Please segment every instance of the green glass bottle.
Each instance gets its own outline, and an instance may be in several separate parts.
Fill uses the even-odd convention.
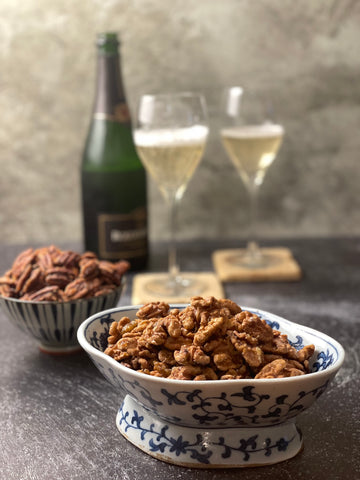
[[[124,259],[129,261],[133,270],[141,270],[146,266],[148,254],[146,174],[136,152],[132,137],[131,122],[124,91],[120,63],[118,39],[116,33],[104,33],[97,36],[98,63],[97,68],[97,85],[92,118],[84,150],[81,169],[83,223],[85,249],[95,252],[100,258],[112,261]]]

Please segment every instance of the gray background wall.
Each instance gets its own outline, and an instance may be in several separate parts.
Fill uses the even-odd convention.
[[[209,103],[212,130],[205,156],[186,192],[180,213],[180,238],[216,237],[247,238],[247,198],[240,180],[222,149],[218,134],[220,123],[217,104],[220,88],[230,84],[249,86],[275,98],[278,116],[286,130],[286,138],[277,160],[268,173],[261,194],[261,235],[268,237],[347,235],[360,234],[360,158],[360,3],[352,0],[221,0],[92,0],[76,2],[69,0],[1,0],[0,8],[0,242],[56,242],[82,239],[79,176],[80,157],[89,121],[95,82],[95,54],[94,41],[97,31],[121,31],[123,70],[128,99],[133,112],[139,95],[144,92],[192,89],[204,91]],[[150,182],[149,198],[151,239],[164,238],[166,225],[165,206],[155,186]]]

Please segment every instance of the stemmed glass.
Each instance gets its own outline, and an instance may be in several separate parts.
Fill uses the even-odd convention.
[[[189,182],[202,157],[205,147],[208,131],[206,105],[204,98],[200,94],[191,93],[181,93],[150,95],[144,95],[140,98],[136,127],[134,131],[134,138],[137,151],[145,168],[156,182],[169,208],[169,222],[170,230],[168,274],[161,275],[148,281],[146,288],[150,293],[167,297],[197,294],[201,294],[201,285],[194,285],[194,279],[180,273],[177,261],[176,244],[175,240],[177,207],[183,196]]]
[[[274,264],[278,260],[269,253],[264,254],[258,245],[256,228],[258,199],[258,193],[268,169],[273,162],[281,145],[284,133],[284,129],[282,125],[273,122],[272,118],[273,112],[271,102],[263,99],[245,90],[241,87],[236,86],[225,90],[225,124],[220,133],[225,150],[236,168],[248,192],[250,201],[249,216],[250,216],[249,239],[244,253],[229,261],[248,268],[258,268]]]

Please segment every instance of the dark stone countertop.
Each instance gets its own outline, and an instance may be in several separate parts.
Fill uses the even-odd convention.
[[[84,352],[64,357],[49,356],[38,351],[35,341],[13,326],[0,311],[1,338],[0,357],[0,480],[105,479],[138,480],[175,479],[180,480],[223,480],[228,479],[261,480],[265,478],[280,480],[315,480],[360,479],[360,404],[359,400],[360,382],[360,238],[310,239],[281,241],[281,245],[290,247],[304,271],[303,280],[295,283],[231,283],[225,285],[226,296],[242,305],[260,308],[324,332],[338,340],[345,348],[346,358],[342,368],[326,393],[308,410],[299,416],[298,424],[304,434],[304,450],[293,459],[272,466],[241,469],[190,469],[166,464],[147,455],[125,440],[116,429],[115,418],[120,402],[119,394],[102,377]],[[179,248],[182,270],[212,270],[211,251],[235,244],[200,242],[183,244]],[[9,268],[14,258],[25,246],[0,246],[0,272]],[[151,269],[166,269],[166,248],[153,247]],[[130,304],[132,275],[129,275],[128,287],[120,301],[120,305]],[[77,249],[72,244],[60,247]]]

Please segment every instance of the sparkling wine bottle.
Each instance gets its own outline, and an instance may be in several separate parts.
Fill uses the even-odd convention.
[[[97,38],[98,63],[97,68],[97,85],[92,117],[83,155],[81,171],[83,224],[85,249],[93,251],[101,258],[112,261],[124,259],[129,261],[133,270],[141,270],[146,266],[148,253],[147,210],[146,173],[137,155],[132,138],[131,120],[125,97],[121,72],[118,39],[116,33],[101,33]]]

